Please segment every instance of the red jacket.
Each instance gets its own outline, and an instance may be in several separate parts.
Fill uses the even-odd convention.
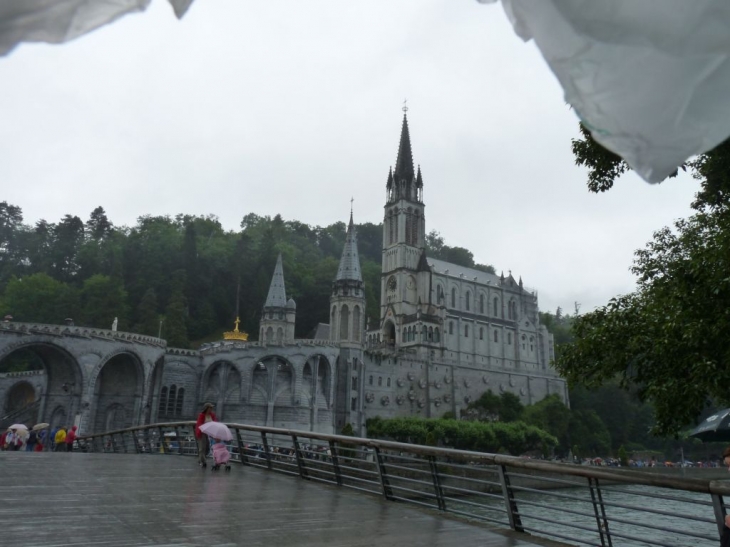
[[[199,439],[202,435],[202,432],[200,430],[200,426],[205,423],[206,414],[203,412],[201,412],[198,417],[196,422],[195,433],[195,437]],[[211,411],[210,413],[211,421],[217,421],[215,413]]]
[[[77,426],[73,426],[69,432],[67,433],[65,441],[66,444],[73,444],[74,440],[75,440],[76,434]]]

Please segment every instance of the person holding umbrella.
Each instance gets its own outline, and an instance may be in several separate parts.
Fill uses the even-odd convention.
[[[213,411],[213,403],[206,403],[198,417],[196,422],[195,433],[198,449],[198,458],[199,466],[203,468],[207,467],[206,457],[209,447],[208,436],[200,430],[200,426],[208,422],[217,421],[216,415]]]

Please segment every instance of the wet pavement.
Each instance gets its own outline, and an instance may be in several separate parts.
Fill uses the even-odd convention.
[[[181,546],[194,545],[217,546],[351,546],[404,547],[411,546],[460,547],[471,545],[528,547],[532,545],[511,532],[497,533],[481,525],[454,519],[439,513],[388,501],[373,495],[234,464],[231,473],[200,470],[192,457],[110,454],[0,452],[0,544],[10,546]]]

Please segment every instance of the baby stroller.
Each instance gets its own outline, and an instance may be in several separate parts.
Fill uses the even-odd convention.
[[[212,471],[219,471],[221,466],[224,466],[225,471],[230,471],[231,467],[229,463],[231,455],[227,447],[223,442],[215,440],[215,442],[212,446],[212,452],[214,461],[214,465],[212,467]]]

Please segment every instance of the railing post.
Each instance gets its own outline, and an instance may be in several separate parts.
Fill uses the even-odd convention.
[[[605,547],[612,547],[612,541],[609,529],[609,525],[605,511],[605,507],[602,500],[602,494],[600,488],[599,482],[597,478],[588,477],[588,482],[597,526],[602,546]]]
[[[126,453],[128,452],[126,445],[125,439],[124,437],[125,433],[123,430],[120,434],[123,452]]]
[[[239,454],[240,460],[243,465],[250,465],[248,461],[248,457],[245,453],[244,444],[239,429],[235,428],[238,446],[239,450]]]
[[[305,465],[298,440],[297,436],[293,433],[291,436],[293,442],[295,453],[296,458],[299,471],[300,477],[304,479],[308,479],[308,472]]]
[[[722,495],[716,494],[711,494],[712,504],[718,530],[719,535],[722,536],[725,525],[724,524],[726,513]]]
[[[114,453],[118,452],[117,451],[113,433],[109,434],[112,451]]]
[[[392,489],[389,482],[384,460],[381,454],[380,450],[377,446],[374,448],[375,452],[377,465],[382,487],[384,497],[389,500],[393,499]]]
[[[146,428],[143,433],[145,444],[146,442],[147,449],[150,454],[152,454],[152,443],[150,439],[150,433],[149,435],[150,429]]]
[[[334,470],[336,482],[338,486],[343,486],[342,476],[339,463],[337,448],[336,444],[334,440],[329,440],[330,452],[330,456],[332,461],[332,465]]]
[[[136,453],[139,454],[141,453],[141,450],[137,436],[136,431],[132,431],[131,433]]]
[[[265,456],[267,463],[267,467],[270,471],[272,468],[272,461],[271,454],[267,438],[266,433],[262,431],[261,433],[262,439],[262,443],[264,447]]]
[[[445,512],[446,508],[446,504],[444,496],[443,490],[440,483],[440,477],[438,471],[436,459],[433,455],[429,455],[428,458],[430,465],[433,483],[439,509]]]
[[[524,532],[516,501],[510,482],[506,467],[503,465],[497,465],[498,468],[502,491],[510,526],[513,531]]]
[[[160,447],[161,451],[164,455],[168,453],[165,446],[165,440],[163,430],[161,426],[158,427],[159,437]]]

